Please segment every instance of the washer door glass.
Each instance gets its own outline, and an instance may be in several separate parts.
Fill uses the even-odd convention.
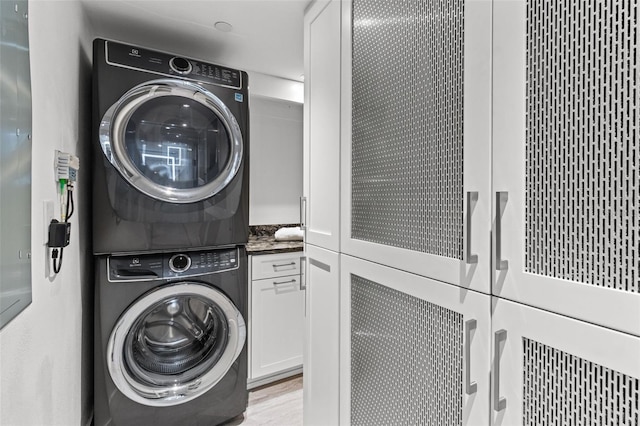
[[[195,283],[182,283],[161,288],[146,295],[131,306],[118,321],[111,335],[108,350],[108,365],[111,376],[118,389],[129,398],[142,404],[154,406],[168,406],[186,402],[206,392],[223,378],[242,350],[246,335],[246,327],[241,314],[229,299],[214,288]]]
[[[145,194],[158,200],[176,203],[188,203],[200,201],[216,194],[226,187],[236,174],[241,164],[243,148],[242,136],[236,120],[223,102],[210,92],[195,83],[177,80],[156,80],[139,85],[128,92],[104,114],[100,128],[100,140],[103,151],[109,160],[129,183]]]

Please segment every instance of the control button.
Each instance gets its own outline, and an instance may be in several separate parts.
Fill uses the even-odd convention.
[[[189,256],[182,254],[176,254],[170,258],[169,262],[169,266],[172,271],[178,273],[186,271],[191,265],[191,260]]]
[[[170,60],[169,64],[172,70],[180,74],[189,74],[192,70],[192,66],[191,62],[184,58],[179,57],[175,57]]]

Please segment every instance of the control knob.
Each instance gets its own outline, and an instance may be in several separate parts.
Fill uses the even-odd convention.
[[[178,273],[184,272],[184,271],[188,270],[191,265],[191,258],[184,254],[175,254],[170,258],[169,262],[169,266],[172,271]]]
[[[189,74],[192,70],[192,65],[190,61],[184,58],[178,57],[173,57],[169,63],[171,69],[177,73],[182,74]]]

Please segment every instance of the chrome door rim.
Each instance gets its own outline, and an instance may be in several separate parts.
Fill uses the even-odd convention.
[[[227,106],[216,96],[199,85],[192,82],[168,79],[161,79],[143,83],[126,92],[120,99],[107,110],[102,119],[99,130],[99,139],[104,154],[127,182],[148,196],[158,200],[174,203],[193,203],[212,197],[226,187],[238,172],[242,161],[243,149],[243,138],[237,121]],[[134,112],[145,102],[163,96],[178,96],[194,100],[213,112],[223,124],[230,138],[230,158],[223,170],[214,180],[200,187],[187,189],[177,189],[159,185],[143,175],[127,154],[124,145],[126,126]]]
[[[243,349],[246,338],[246,327],[245,322],[240,312],[228,298],[215,288],[192,282],[184,282],[179,284],[164,286],[149,293],[133,303],[118,320],[109,338],[106,355],[108,369],[113,382],[120,391],[131,400],[147,406],[172,406],[187,402],[205,393],[219,382],[229,370]],[[223,311],[227,319],[229,328],[228,343],[218,362],[207,372],[202,375],[184,383],[178,383],[168,387],[153,386],[139,382],[127,371],[123,354],[124,350],[124,345],[131,327],[136,321],[149,307],[175,295],[192,295],[199,296],[212,301]]]

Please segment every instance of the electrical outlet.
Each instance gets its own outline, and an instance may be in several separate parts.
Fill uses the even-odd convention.
[[[44,200],[43,203],[43,243],[45,246],[48,242],[49,234],[49,226],[52,220],[55,219],[54,206],[54,202],[50,200]]]

